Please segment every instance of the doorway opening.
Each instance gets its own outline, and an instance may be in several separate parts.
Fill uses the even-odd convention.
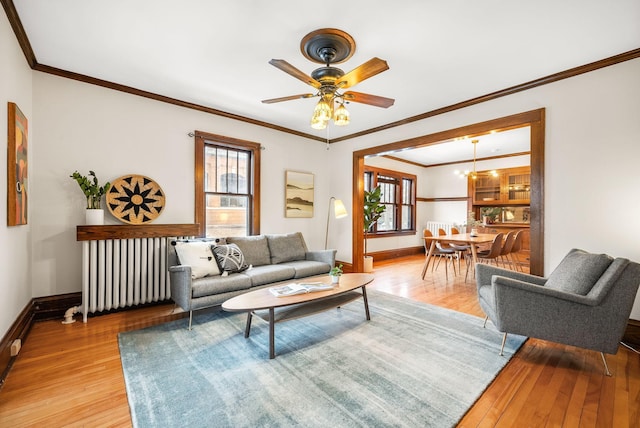
[[[531,188],[530,215],[530,273],[536,275],[543,275],[544,269],[544,155],[545,109],[538,109],[509,116],[452,129],[410,139],[356,151],[353,154],[353,186],[352,191],[353,213],[363,213],[364,179],[365,157],[391,151],[403,150],[437,144],[444,141],[467,136],[487,134],[493,131],[501,131],[528,126],[530,130]],[[364,256],[364,225],[362,216],[354,215],[352,229],[352,261],[354,271],[359,272],[363,270]]]

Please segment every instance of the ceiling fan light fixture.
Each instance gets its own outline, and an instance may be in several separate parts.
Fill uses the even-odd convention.
[[[339,107],[337,108],[335,112],[334,121],[335,125],[340,126],[344,126],[349,124],[350,120],[350,114],[349,112],[344,105],[344,103],[340,103]]]

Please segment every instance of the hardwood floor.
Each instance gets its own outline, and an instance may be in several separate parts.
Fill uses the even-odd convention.
[[[0,426],[15,427],[107,426],[126,427],[131,425],[117,342],[117,332],[142,328],[180,317],[184,314],[172,314],[173,305],[160,305],[90,318],[88,323],[61,324],[60,320],[40,322],[34,325],[0,393]],[[461,421],[461,427],[563,426],[570,427],[640,427],[640,356],[621,346],[616,356],[606,355],[613,377],[605,377],[599,353],[530,338]],[[423,282],[420,277],[424,256],[413,256],[376,263],[375,268],[376,281],[369,287],[379,290],[483,317],[477,301],[473,280],[464,283],[464,275],[445,280],[443,266],[433,276],[430,272]]]

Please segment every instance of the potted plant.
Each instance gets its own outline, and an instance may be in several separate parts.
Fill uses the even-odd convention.
[[[89,171],[89,177],[83,176],[76,170],[70,177],[74,179],[78,184],[81,190],[85,196],[87,201],[86,212],[86,224],[91,225],[98,225],[103,224],[104,214],[103,210],[101,208],[101,199],[111,187],[110,183],[106,182],[103,186],[100,186],[94,171]]]
[[[386,206],[380,203],[381,197],[381,190],[380,186],[378,186],[370,191],[364,192],[364,251],[364,272],[372,272],[373,268],[373,257],[368,256],[367,247],[367,237],[368,233],[384,212],[386,208]]]
[[[341,264],[337,266],[335,266],[331,269],[329,274],[330,274],[332,282],[332,284],[338,284],[340,276],[344,273],[342,269],[343,265]]]

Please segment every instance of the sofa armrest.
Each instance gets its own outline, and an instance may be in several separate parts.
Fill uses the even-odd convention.
[[[191,266],[186,265],[169,266],[171,297],[183,310],[187,311],[191,310],[192,285],[191,272]]]
[[[337,250],[333,249],[328,250],[324,250],[310,251],[306,252],[305,259],[314,261],[323,262],[328,264],[332,267],[336,266],[335,265],[335,257]]]

